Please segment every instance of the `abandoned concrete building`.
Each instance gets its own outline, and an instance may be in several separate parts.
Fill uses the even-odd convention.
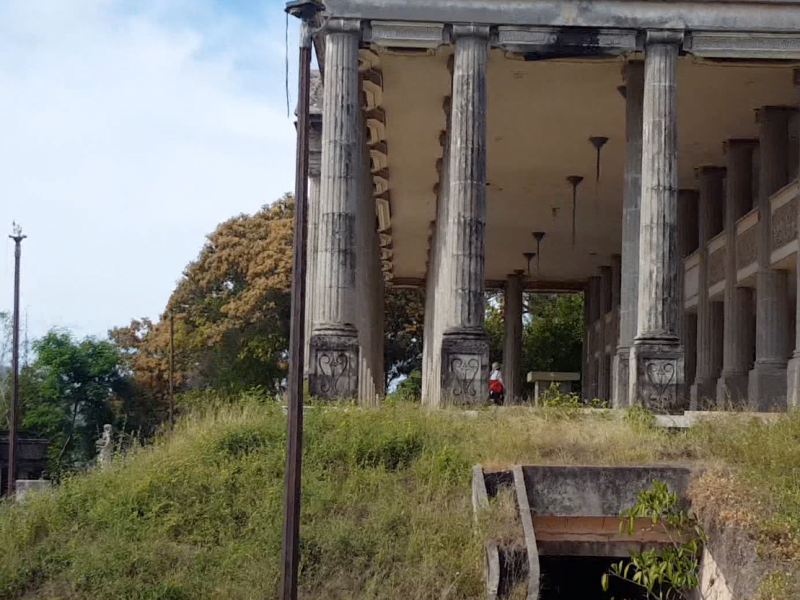
[[[665,2],[646,0],[327,0],[313,39],[323,81],[312,107],[307,334],[307,370],[313,395],[357,397],[367,405],[383,394],[383,285],[425,287],[423,403],[485,401],[489,374],[488,344],[484,326],[485,290],[504,289],[506,324],[504,363],[507,398],[519,397],[523,289],[586,293],[583,395],[607,400],[619,408],[638,402],[667,412],[705,403],[750,405],[766,411],[794,406],[800,396],[800,340],[797,326],[798,197],[797,71],[800,61],[800,3],[782,0]]]

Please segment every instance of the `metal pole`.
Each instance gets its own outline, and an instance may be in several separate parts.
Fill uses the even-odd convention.
[[[316,2],[304,0],[287,3],[286,12],[302,19],[300,38],[299,61],[299,92],[298,96],[295,201],[290,337],[288,383],[288,421],[284,508],[285,512],[282,554],[282,573],[280,595],[281,600],[297,600],[299,560],[299,535],[300,515],[303,414],[304,316],[305,310],[306,280],[307,189],[309,152],[308,147],[309,97],[311,50],[311,21],[320,7]]]
[[[169,369],[169,422],[171,428],[174,424],[174,314],[170,308],[169,319]]]
[[[12,351],[12,358],[13,388],[9,422],[9,442],[8,495],[13,499],[15,495],[17,471],[17,438],[19,395],[19,322],[21,243],[26,236],[22,235],[21,228],[15,225],[13,235],[9,236],[15,243],[15,264],[14,301]]]

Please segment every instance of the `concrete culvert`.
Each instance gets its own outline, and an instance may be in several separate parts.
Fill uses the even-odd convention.
[[[491,539],[486,542],[486,600],[505,598],[536,600],[612,598],[646,598],[640,587],[613,576],[609,577],[609,589],[604,591],[601,584],[602,575],[609,572],[612,564],[627,563],[632,553],[667,547],[675,543],[670,531],[648,518],[634,518],[631,530],[620,531],[620,514],[635,505],[639,491],[651,488],[654,482],[662,482],[683,504],[692,470],[684,468],[660,467],[577,467],[519,466],[511,470],[486,473],[476,466],[473,481],[473,501],[477,510],[493,506],[502,525],[487,532]],[[706,548],[702,561],[713,565],[715,581],[724,576],[718,566],[713,563]],[[701,587],[707,583],[701,566]],[[732,595],[718,597],[729,599]]]

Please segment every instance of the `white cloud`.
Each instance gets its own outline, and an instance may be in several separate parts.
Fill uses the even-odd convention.
[[[132,12],[125,0],[0,0],[0,234],[16,219],[31,237],[24,243],[24,299],[34,336],[55,325],[73,328],[80,334],[98,334],[135,316],[157,316],[186,263],[197,255],[206,233],[232,214],[254,211],[293,186],[294,127],[286,115],[283,64],[284,22],[280,3],[273,3],[261,13],[244,15],[228,12],[208,1],[151,0]],[[0,311],[11,305],[12,251],[7,244],[0,282]]]

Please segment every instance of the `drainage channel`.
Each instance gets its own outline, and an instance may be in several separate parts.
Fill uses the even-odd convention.
[[[519,466],[509,470],[485,472],[479,465],[473,471],[473,504],[477,512],[504,497],[514,514],[511,525],[507,526],[500,539],[488,539],[485,545],[485,563],[486,599],[521,598],[531,600],[631,598],[645,598],[635,586],[612,577],[609,591],[603,591],[600,582],[612,563],[628,560],[632,553],[665,546],[672,543],[668,533],[649,519],[635,519],[633,533],[619,531],[619,514],[634,505],[639,491],[650,487],[654,481],[663,481],[684,500],[692,470],[675,467],[583,467]]]

